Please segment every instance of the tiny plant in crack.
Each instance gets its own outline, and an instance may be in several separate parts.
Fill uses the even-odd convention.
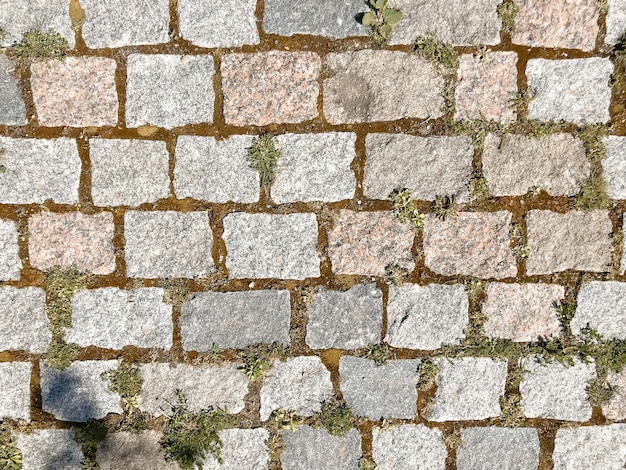
[[[388,43],[392,32],[395,27],[402,18],[402,14],[400,10],[388,7],[388,0],[369,0],[366,2],[371,11],[365,13],[362,18],[362,24],[370,29],[370,37],[377,45],[384,45]]]
[[[437,196],[433,204],[433,211],[438,218],[442,220],[445,220],[449,218],[453,218],[458,216],[455,206],[455,196],[454,195],[450,196]]]
[[[384,344],[370,344],[365,352],[364,357],[367,359],[373,360],[377,366],[381,366],[387,363],[388,360],[392,357],[392,353],[389,351],[388,347]]]
[[[238,354],[243,363],[240,369],[251,381],[255,381],[262,377],[264,373],[268,371],[275,359],[286,360],[288,356],[288,350],[284,345],[277,343],[273,343],[269,345],[259,344],[249,346]]]
[[[8,427],[4,423],[0,423],[0,468],[4,470],[22,470],[22,456]]]
[[[137,401],[142,390],[143,382],[138,365],[125,362],[121,362],[117,369],[111,370],[102,374],[102,378],[110,383],[109,387],[111,391],[120,395],[124,412],[124,415],[120,424],[120,429],[124,431],[129,431],[137,433],[146,429],[146,423],[145,416],[139,409]]]
[[[507,1],[509,2],[504,2],[498,5],[497,12],[502,21],[503,31],[509,33],[513,31],[515,24],[515,20],[517,16],[519,9],[517,5],[512,1]]]
[[[31,30],[24,33],[21,41],[12,45],[12,54],[19,64],[28,64],[40,59],[54,59],[61,60],[65,58],[68,47],[68,43],[66,39],[53,29],[49,29],[46,33],[38,30]]]
[[[458,61],[458,54],[452,45],[444,42],[431,33],[427,33],[427,34],[420,36],[414,41],[413,48],[413,52],[420,57],[424,59],[438,64],[444,69],[450,70],[456,68]]]
[[[321,405],[321,410],[313,418],[314,427],[324,427],[331,435],[338,436],[346,435],[352,427],[352,412],[346,403],[342,402],[329,402],[323,402]]]
[[[391,264],[385,267],[385,280],[390,284],[396,286],[400,286],[404,284],[409,281],[410,275],[410,270],[397,264]]]
[[[393,210],[396,217],[403,223],[411,223],[415,230],[421,230],[423,227],[425,215],[419,212],[415,206],[410,191],[404,187],[393,191],[390,195],[393,205]]]
[[[247,148],[248,156],[248,161],[251,168],[260,173],[261,186],[267,188],[273,183],[278,160],[281,156],[281,152],[278,141],[273,135],[268,133],[258,136],[253,139],[251,147]]]

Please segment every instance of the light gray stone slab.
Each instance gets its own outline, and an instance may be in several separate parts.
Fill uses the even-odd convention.
[[[417,359],[409,360],[391,360],[380,366],[371,360],[349,356],[344,356],[340,358],[339,369],[341,378],[340,387],[345,400],[355,415],[377,420],[383,418],[414,419],[416,414],[418,370],[421,361]]]
[[[211,55],[200,55],[132,54],[128,56],[127,71],[126,122],[128,127],[137,127],[148,124],[169,129],[190,124],[209,123],[213,121],[214,100],[215,96],[213,87],[214,61]]]
[[[49,322],[46,314],[45,293],[41,288],[29,287],[19,289],[8,286],[0,286],[0,351],[9,350],[22,350],[36,354],[40,354],[46,351],[51,339],[51,334],[48,328]]]
[[[0,390],[2,391],[0,395],[0,419],[21,419],[30,421],[30,385],[32,366],[31,362],[5,362],[0,364]]]
[[[462,445],[457,449],[457,470],[490,470],[494,469],[509,470],[534,470],[538,469],[540,445],[536,428],[521,428],[513,429],[501,427],[486,427],[484,428],[467,428],[461,430]]]
[[[475,358],[469,357],[455,360],[444,358],[436,360],[439,371],[436,378],[437,390],[430,413],[427,419],[431,421],[439,421],[480,420],[501,415],[499,400],[504,395],[507,370],[507,361],[497,361],[487,358]]]
[[[331,132],[315,134],[284,134],[277,137],[281,150],[281,156],[278,160],[275,180],[271,189],[271,198],[277,203],[321,201],[326,202],[332,202],[353,198],[356,186],[356,179],[351,164],[356,155],[355,147],[356,133],[345,133]]]
[[[363,189],[366,196],[376,199],[388,199],[392,191],[397,188],[408,188],[413,199],[433,201],[439,195],[454,196],[457,202],[466,202],[469,197],[468,184],[472,174],[472,164],[474,151],[471,139],[467,137],[422,137],[400,134],[368,134],[366,138],[366,157]]]
[[[73,470],[81,470],[84,456],[79,445],[75,440],[75,431],[70,429],[42,429],[35,430],[28,434],[19,433],[16,437],[17,445],[22,454],[22,470],[50,470],[54,469]]]
[[[68,1],[64,0],[28,0],[26,1],[10,1],[4,2],[0,11],[0,24],[6,33],[1,46],[9,46],[22,40],[23,33],[33,30],[38,30],[44,32],[53,29],[66,39],[70,48],[75,46],[75,37],[69,13]]]
[[[332,398],[333,390],[329,371],[317,356],[298,356],[284,361],[275,361],[272,368],[266,373],[260,393],[260,421],[266,421],[274,410],[282,409],[295,411],[299,416],[311,416],[321,410],[321,403]]]
[[[557,121],[561,120],[579,125],[589,125],[599,123],[606,123],[610,121],[609,109],[611,94],[610,77],[613,71],[613,63],[607,58],[591,58],[562,60],[532,59],[528,61],[526,72],[529,90],[537,97],[528,104],[528,118],[546,121]]]
[[[358,284],[344,292],[327,290],[322,287],[317,288],[312,301],[307,309],[308,321],[306,331],[306,344],[313,349],[358,349],[379,341],[381,332],[383,312],[382,292],[373,284]]]
[[[0,53],[0,124],[5,125],[23,125],[27,123],[26,116],[25,106],[17,79],[14,75],[8,72],[15,68],[15,63]]]
[[[372,456],[377,466],[377,470],[396,470],[400,469],[423,470],[445,470],[445,464],[448,453],[440,430],[436,428],[429,428],[423,425],[406,424],[383,430],[377,427],[373,428]]]
[[[582,285],[578,293],[576,310],[570,325],[573,333],[578,334],[588,326],[596,330],[606,339],[626,339],[626,283],[615,281],[593,281]]]
[[[602,404],[602,413],[606,419],[617,421],[626,420],[626,368],[620,372],[609,372],[607,375],[607,381],[611,386],[614,392],[612,397],[606,402]]]
[[[573,366],[568,366],[555,362],[548,364],[541,364],[533,357],[529,357],[521,365],[526,371],[520,385],[524,415],[529,418],[557,419],[571,421],[586,421],[591,418],[592,408],[588,400],[586,390],[589,381],[596,378],[595,363],[586,364],[576,359]]]
[[[98,206],[137,206],[143,203],[154,202],[169,196],[169,155],[166,148],[165,142],[159,141],[132,140],[126,139],[98,139],[89,139],[90,152],[92,195],[94,204]]]
[[[554,470],[586,470],[592,468],[606,470],[622,470],[626,462],[626,424],[613,424],[602,426],[591,426],[563,428],[557,430],[553,454]]]
[[[324,428],[314,429],[308,426],[300,426],[294,431],[285,431],[283,435],[284,447],[281,457],[282,470],[357,470],[359,466],[359,460],[361,456],[361,438],[359,432],[355,429],[351,429],[345,436],[332,436]]]
[[[231,278],[265,278],[302,279],[320,276],[320,260],[317,250],[318,227],[315,214],[307,213],[281,215],[237,213],[227,214],[223,221],[224,230],[223,235],[227,250],[226,264]]]
[[[203,470],[267,470],[270,458],[266,443],[269,438],[269,432],[263,428],[256,428],[254,429],[228,429],[220,432],[219,436],[223,444],[220,455],[223,460],[221,464],[209,453],[203,464]]]
[[[28,204],[33,203],[40,204],[49,199],[60,204],[75,204],[78,200],[78,191],[81,168],[81,164],[75,140],[67,138],[47,139],[35,139],[0,137],[0,147],[6,151],[0,156],[0,164],[7,170],[0,173],[0,204]]]
[[[96,459],[101,470],[142,470],[146,469],[157,470],[179,470],[178,464],[174,462],[166,462],[165,455],[159,443],[163,433],[151,430],[139,433],[123,432],[108,433],[105,439],[97,448]]]
[[[626,32],[626,0],[608,0],[608,13],[606,19],[606,31],[605,42],[610,45],[615,45]]]
[[[192,198],[210,202],[223,203],[231,201],[245,203],[253,203],[258,201],[260,192],[259,173],[250,168],[247,158],[247,150],[252,144],[252,136],[244,135],[235,135],[223,140],[217,140],[212,137],[190,136],[178,136],[175,153],[174,188],[177,198]]]
[[[57,419],[62,421],[85,422],[90,419],[102,419],[109,413],[121,414],[120,395],[109,390],[110,383],[101,375],[106,372],[117,369],[119,362],[115,360],[89,360],[87,361],[74,361],[70,366],[63,370],[49,368],[42,363],[40,365],[42,405],[43,410],[51,414]]]
[[[172,211],[128,211],[125,215],[124,229],[126,242],[125,252],[127,273],[128,277],[158,278],[169,277],[184,277],[189,278],[208,275],[213,271],[212,247],[213,239],[207,212],[193,212],[183,213]]]
[[[446,344],[454,344],[465,337],[464,331],[468,324],[468,296],[462,284],[448,285],[429,284],[425,286],[414,285],[390,286],[387,308],[387,334],[384,340],[392,347],[428,350],[435,350]]]
[[[626,137],[622,136],[616,136],[612,135],[603,138],[603,142],[606,150],[606,155],[602,162],[602,175],[607,184],[607,193],[610,198],[615,199],[626,199]]]
[[[223,349],[231,348],[240,349],[252,344],[278,342],[289,346],[290,308],[290,293],[286,290],[263,290],[265,291],[220,292],[205,292],[193,294],[191,298],[182,305],[180,321],[183,348],[187,350],[206,351],[215,345]]]
[[[0,219],[0,280],[19,280],[22,266],[22,263],[19,254],[17,225],[13,221]]]

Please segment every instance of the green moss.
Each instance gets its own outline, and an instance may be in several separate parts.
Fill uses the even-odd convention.
[[[46,275],[45,281],[48,296],[47,315],[50,322],[50,329],[54,337],[58,338],[63,336],[64,329],[71,326],[71,300],[76,290],[85,288],[88,275],[79,271],[75,266],[67,268],[59,267],[52,268]]]
[[[572,207],[577,210],[588,211],[598,209],[606,209],[609,205],[609,199],[607,193],[607,184],[601,176],[591,176],[581,190],[574,198],[572,202]]]
[[[484,292],[485,282],[479,279],[473,278],[463,283],[464,284],[470,300],[477,299]]]
[[[364,14],[361,21],[363,25],[370,28],[370,37],[377,45],[381,46],[387,44],[393,30],[402,17],[401,11],[397,9],[387,8],[388,0],[367,0],[366,3],[369,7],[370,11]]]
[[[364,355],[365,358],[375,361],[376,366],[380,366],[386,364],[392,355],[388,348],[386,344],[370,344],[367,349]]]
[[[586,388],[586,392],[590,403],[594,406],[601,406],[612,399],[615,393],[614,388],[610,385],[606,379],[599,377],[589,382]]]
[[[104,441],[108,433],[108,428],[99,420],[90,419],[83,427],[76,429],[75,434],[75,441],[81,446],[89,448],[96,448],[100,443]]]
[[[433,204],[433,211],[437,217],[443,220],[450,218],[457,217],[458,213],[457,214],[455,203],[455,199],[454,195],[450,196],[437,196]]]
[[[165,279],[159,282],[159,287],[164,288],[163,302],[170,305],[180,306],[190,297],[190,291],[185,281],[178,279]]]
[[[500,418],[501,418],[503,424],[508,427],[518,427],[524,424],[526,419],[523,412],[522,403],[522,398],[520,394],[516,393],[509,395],[505,395],[500,398],[501,414]]]
[[[390,195],[392,202],[394,215],[403,223],[411,223],[416,231],[422,230],[423,226],[425,215],[420,213],[417,209],[414,204],[409,190],[405,188],[401,188],[393,191]]]
[[[607,153],[602,139],[608,135],[608,127],[605,125],[598,125],[596,126],[591,126],[583,128],[577,133],[577,137],[582,141],[585,148],[587,158],[592,164],[601,162]]]
[[[521,225],[516,223],[512,223],[510,228],[509,235],[511,242],[512,246],[511,251],[516,257],[520,259],[524,259],[528,258],[530,252],[524,236],[523,230]]]
[[[500,3],[497,8],[497,12],[502,21],[502,27],[504,32],[512,33],[515,25],[515,20],[519,11],[519,9],[515,3],[511,0],[511,1]]]
[[[144,413],[139,410],[137,400],[141,393],[143,384],[143,379],[140,373],[140,367],[136,364],[132,364],[122,361],[116,369],[108,371],[102,374],[102,379],[109,381],[109,389],[113,392],[121,396],[124,415],[120,424],[120,429],[124,431],[139,432],[146,429],[146,417]]]
[[[569,302],[563,301],[559,303],[555,302],[552,306],[556,309],[557,317],[561,327],[561,331],[568,337],[572,334],[570,326],[571,321],[575,313],[575,306]]]
[[[390,285],[400,286],[404,284],[408,281],[410,276],[410,272],[407,268],[400,266],[396,264],[390,264],[385,269],[385,278]]]
[[[533,93],[527,91],[515,93],[513,97],[509,101],[510,107],[518,113],[527,109],[529,104],[537,98],[537,93]]]
[[[490,197],[490,193],[487,181],[485,177],[480,175],[476,175],[471,178],[468,186],[470,195],[470,202],[477,202],[482,201]]]
[[[435,380],[439,371],[439,367],[434,363],[432,359],[426,358],[420,363],[419,370],[419,377],[417,387],[419,391],[426,391],[432,388],[435,384]]]
[[[271,344],[258,344],[249,346],[238,354],[243,363],[240,369],[251,381],[257,381],[263,374],[269,370],[274,360],[278,359],[285,361],[289,354],[287,348],[283,345],[276,342]]]
[[[4,423],[0,423],[0,469],[5,470],[22,470],[22,455],[18,448],[9,428]]]
[[[322,402],[320,412],[313,416],[313,421],[315,427],[323,427],[332,435],[339,436],[346,435],[352,427],[352,412],[346,403]]]
[[[425,35],[420,36],[413,42],[413,52],[420,57],[424,59],[438,64],[444,69],[450,70],[455,69],[458,63],[458,54],[452,45],[445,43],[439,39],[432,33],[428,33]]]
[[[361,458],[359,462],[359,470],[377,470],[378,468],[377,464],[372,460],[367,458]]]
[[[28,64],[39,59],[55,59],[60,60],[65,58],[68,47],[67,40],[51,28],[46,33],[36,30],[32,30],[24,33],[21,42],[15,43],[12,47],[12,51],[13,55],[18,62],[22,64]]]
[[[267,133],[254,138],[251,147],[247,148],[248,156],[248,161],[251,168],[260,173],[261,186],[267,188],[273,183],[278,160],[282,154],[277,139],[271,134]]]
[[[44,362],[48,367],[61,370],[65,369],[70,366],[73,360],[77,357],[78,351],[78,346],[75,344],[68,344],[63,341],[54,341],[50,346],[46,352],[42,356]]]

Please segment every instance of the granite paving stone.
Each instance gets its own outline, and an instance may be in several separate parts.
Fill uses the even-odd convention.
[[[554,463],[554,470],[583,470],[591,468],[596,468],[606,470],[621,470],[626,463],[626,424],[611,424],[602,426],[589,426],[574,428],[562,428],[557,430],[554,449],[552,459]]]
[[[22,464],[21,468],[24,470],[45,470],[49,469],[80,470],[83,468],[82,464],[84,456],[79,444],[75,440],[75,431],[71,429],[40,429],[27,433],[18,433],[16,437],[16,444],[22,455]]]
[[[267,446],[267,442],[270,436],[268,431],[263,428],[255,428],[253,429],[230,429],[224,430],[219,433],[219,437],[223,444],[221,452],[222,463],[209,454],[203,462],[203,470],[265,470],[269,468],[270,457]]]
[[[26,116],[25,104],[23,100],[17,77],[12,71],[15,67],[14,62],[10,60],[4,55],[0,54],[0,124],[5,125],[23,125],[27,123]]]
[[[159,443],[163,433],[152,430],[147,430],[139,433],[129,432],[109,432],[105,439],[97,448],[96,459],[101,470],[143,470],[147,468],[155,470],[178,470],[179,466],[174,462],[167,462],[163,451]]]
[[[607,185],[607,193],[610,198],[615,199],[626,199],[626,137],[610,135],[602,139],[606,151],[606,155],[602,162],[602,175]]]
[[[51,339],[51,334],[48,329],[49,321],[46,315],[45,292],[41,289],[34,287],[16,288],[8,286],[1,286],[0,291],[0,346],[0,351],[21,350],[36,354],[40,354],[46,351]]]
[[[626,283],[615,281],[592,281],[581,286],[578,294],[576,310],[570,325],[574,334],[579,334],[587,327],[594,329],[606,339],[626,339]]]
[[[17,226],[14,221],[0,219],[0,280],[19,280],[22,267],[22,263],[19,255]]]
[[[613,396],[606,402],[602,404],[602,410],[604,417],[610,420],[621,421],[626,419],[626,369],[619,372],[609,372],[607,376],[607,381],[613,390]]]
[[[402,469],[423,470],[445,470],[445,464],[448,453],[440,430],[436,428],[429,428],[423,425],[405,424],[386,429],[375,427],[372,432],[373,437],[372,446],[372,456],[379,470],[393,470]]]
[[[68,9],[68,2],[64,0],[26,0],[28,1],[6,2],[0,10],[0,23],[5,33],[4,38],[1,42],[1,46],[9,46],[22,40],[23,33],[33,30],[47,31],[53,29],[66,39],[70,48],[75,46],[75,37]]]
[[[606,19],[606,31],[605,42],[610,45],[617,44],[626,32],[626,0],[608,0],[608,11]]]
[[[361,438],[359,433],[356,429],[352,429],[345,436],[332,436],[323,428],[315,429],[308,426],[300,426],[295,431],[286,430],[283,435],[284,447],[281,457],[282,470],[357,470],[359,466],[359,460],[361,456]]]
[[[520,428],[514,429],[499,427],[486,427],[484,428],[466,428],[461,430],[462,445],[457,449],[457,462],[456,469],[461,470],[488,470],[496,468],[506,470],[537,470],[539,462],[540,445],[537,430],[533,428]]]
[[[30,388],[32,365],[30,362],[4,362],[0,364],[0,390],[2,390],[0,397],[0,419],[12,419],[16,420],[20,419],[30,421],[31,417],[30,406],[31,395]]]

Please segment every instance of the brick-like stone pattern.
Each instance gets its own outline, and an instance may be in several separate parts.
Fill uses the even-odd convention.
[[[393,427],[389,429],[374,428],[372,432],[373,437],[372,444],[372,457],[379,470],[393,470],[401,468],[409,468],[417,470],[444,470],[448,453],[440,430],[436,428],[429,428],[423,425],[406,424]]]
[[[49,322],[45,310],[45,294],[43,290],[33,287],[28,287],[20,289],[8,286],[0,287],[0,344],[0,351],[21,350],[37,354],[46,352],[51,339],[51,335],[48,329]]]
[[[282,470],[335,470],[358,469],[361,454],[361,439],[358,431],[353,429],[343,436],[334,436],[330,434],[323,428],[316,429],[309,426],[300,426],[295,431],[285,430],[283,437],[284,445],[281,460]]]

